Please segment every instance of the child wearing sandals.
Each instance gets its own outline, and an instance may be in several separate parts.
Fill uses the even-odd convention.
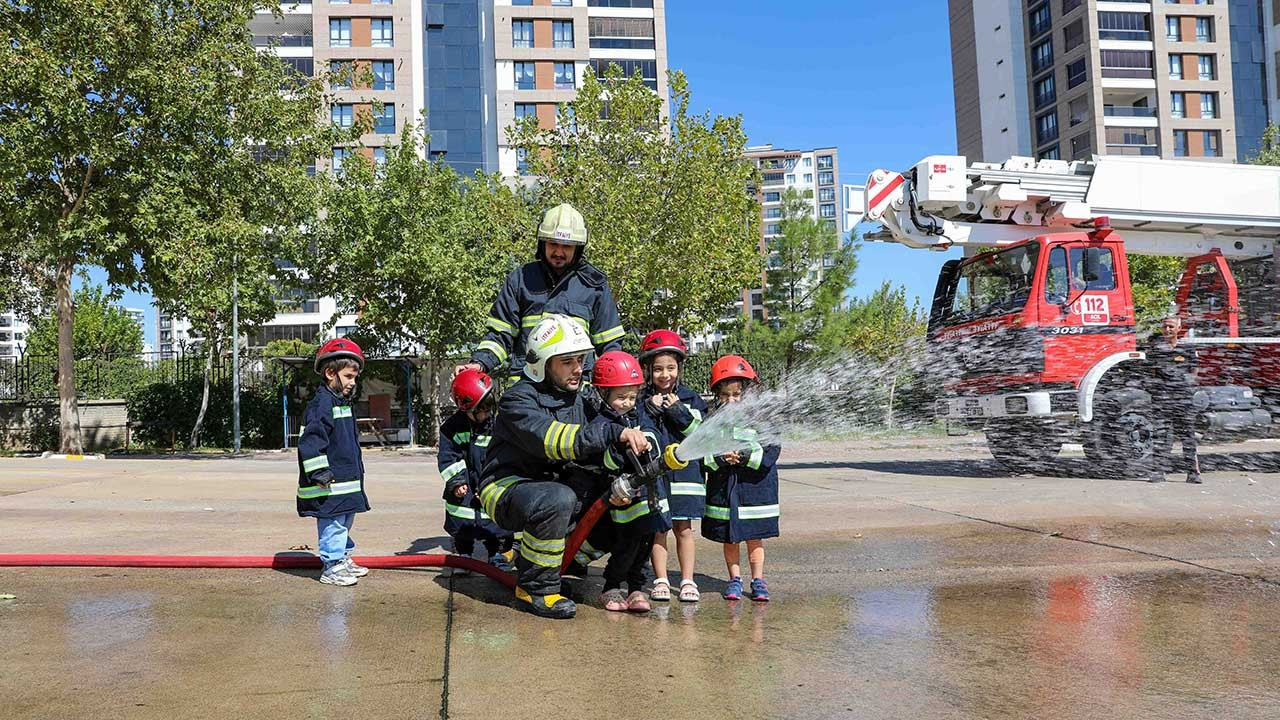
[[[757,430],[744,427],[732,427],[732,438],[740,449],[704,459],[707,482],[706,512],[702,524],[702,536],[721,544],[730,579],[722,596],[728,600],[740,600],[743,593],[740,565],[740,543],[746,542],[751,580],[749,596],[753,601],[766,602],[771,598],[764,577],[764,539],[779,536],[778,475],[775,467],[781,448],[776,444],[761,445]],[[717,359],[711,370],[711,387],[718,410],[743,400],[745,394],[758,384],[758,377],[749,363],[742,357],[730,355]]]
[[[642,411],[657,429],[660,447],[681,442],[699,426],[708,407],[702,397],[680,382],[681,369],[688,352],[686,344],[677,333],[666,329],[651,331],[642,339],[640,357],[648,380],[641,401]],[[660,497],[669,502],[672,529],[675,536],[676,552],[681,575],[679,601],[696,603],[701,597],[694,577],[696,540],[692,527],[693,521],[703,518],[705,491],[700,461],[692,461],[687,467],[663,475],[657,486]],[[656,601],[669,601],[672,594],[667,571],[668,560],[667,527],[661,527],[654,535],[651,553],[655,577],[651,598]]]
[[[591,534],[590,541],[597,548],[609,546],[611,551],[604,573],[604,584],[600,597],[602,605],[608,611],[641,613],[650,611],[649,597],[642,589],[645,583],[645,566],[648,560],[655,524],[665,522],[663,514],[652,512],[643,490],[636,498],[628,492],[620,492],[616,484],[608,491],[611,507],[606,519],[602,518]],[[651,447],[657,448],[657,435],[636,410],[637,400],[643,381],[639,362],[630,354],[620,351],[610,351],[601,355],[593,368],[592,384],[600,395],[601,401],[597,416],[591,422],[607,422],[641,428],[650,439]],[[618,476],[630,469],[629,461],[618,449],[610,448],[604,452],[602,462],[606,476]],[[630,592],[622,590],[624,583]]]

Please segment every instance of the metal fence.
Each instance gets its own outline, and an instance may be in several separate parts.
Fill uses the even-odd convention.
[[[155,383],[182,383],[199,380],[204,372],[208,358],[198,353],[140,353],[128,355],[102,355],[77,358],[73,363],[77,395],[82,400],[126,398],[131,392]],[[56,356],[25,355],[17,358],[0,358],[0,401],[23,401],[57,398],[58,365]],[[279,385],[287,371],[281,364],[254,352],[241,356],[240,380],[244,387]],[[230,380],[232,372],[232,359],[225,355],[214,358],[211,373],[211,382]]]

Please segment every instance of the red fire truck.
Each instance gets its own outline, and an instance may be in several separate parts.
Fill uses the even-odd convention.
[[[876,171],[865,189],[867,220],[880,221],[883,231],[872,236],[928,249],[964,248],[969,256],[945,262],[935,289],[928,331],[928,371],[943,392],[935,410],[939,419],[984,431],[994,458],[1015,471],[1031,472],[1054,460],[1065,443],[1080,442],[1091,462],[1117,473],[1139,472],[1156,453],[1168,453],[1173,436],[1152,402],[1129,277],[1129,254],[1150,254],[1188,258],[1175,298],[1188,343],[1196,345],[1201,357],[1195,401],[1199,431],[1210,440],[1267,437],[1273,433],[1273,415],[1280,415],[1280,204],[1280,168],[1114,157],[1072,163],[1016,157],[1002,164],[967,164],[962,156],[932,156],[905,173]]]

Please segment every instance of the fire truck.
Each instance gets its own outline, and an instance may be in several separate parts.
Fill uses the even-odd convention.
[[[1015,157],[1003,163],[967,163],[963,156],[930,156],[905,172],[874,171],[865,187],[866,217],[883,228],[869,237],[931,250],[964,249],[966,257],[946,261],[938,278],[929,316],[927,370],[941,392],[934,413],[949,426],[983,431],[994,458],[1016,472],[1031,472],[1053,461],[1066,443],[1081,443],[1092,464],[1119,474],[1140,472],[1154,456],[1169,453],[1174,437],[1153,400],[1129,274],[1130,256],[1144,254],[1187,258],[1175,296],[1187,343],[1195,345],[1200,357],[1195,399],[1198,432],[1211,441],[1272,437],[1280,402],[1280,168],[1127,157],[1104,157],[1072,162]]]

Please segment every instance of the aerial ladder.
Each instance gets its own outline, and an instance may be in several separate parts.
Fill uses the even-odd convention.
[[[1196,401],[1202,433],[1223,438],[1270,437],[1280,410],[1280,168],[1132,157],[1101,157],[1073,162],[1014,157],[1003,163],[967,163],[963,156],[928,156],[906,172],[878,170],[869,175],[864,192],[866,218],[882,228],[866,237],[931,250],[963,249],[966,257],[944,263],[930,310],[928,368],[941,392],[934,412],[942,420],[984,430],[994,456],[1016,470],[1030,470],[1055,457],[1065,442],[1081,442],[1091,459],[1123,470],[1167,449],[1170,438],[1140,382],[1144,363],[1128,271],[1128,254],[1187,258],[1176,292],[1176,311],[1183,319],[1187,343],[1203,346]]]

